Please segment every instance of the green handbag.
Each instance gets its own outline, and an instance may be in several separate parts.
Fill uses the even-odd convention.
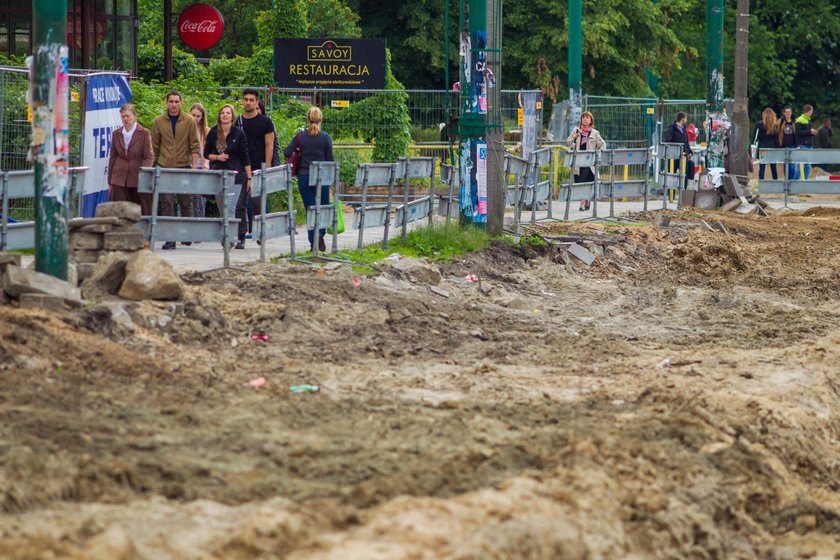
[[[337,233],[340,234],[345,231],[345,224],[343,214],[342,204],[336,198],[334,202],[336,209],[336,217]],[[334,229],[330,226],[327,230],[328,233],[332,234]]]

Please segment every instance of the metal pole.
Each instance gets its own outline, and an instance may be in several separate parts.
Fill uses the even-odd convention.
[[[67,0],[32,0],[33,21],[34,53],[31,58],[30,93],[32,112],[32,152],[34,163],[36,230],[35,235],[35,269],[63,280],[68,278],[68,238],[66,214],[69,159],[69,145],[67,117],[68,97],[68,69],[67,48],[65,44],[67,7]]]
[[[570,106],[570,113],[569,123],[578,123],[580,119],[581,109],[582,83],[582,0],[568,0],[568,82]]]
[[[706,119],[708,130],[707,169],[724,167],[723,148],[725,133],[725,127],[721,125],[715,131],[713,126],[716,121],[723,123],[727,119],[723,113],[723,90],[724,86],[723,65],[723,37],[724,5],[723,0],[707,0],[706,59],[707,94],[706,106]]]
[[[163,0],[163,6],[164,46],[164,81],[168,82],[174,79],[172,53],[172,0]]]
[[[259,179],[261,192],[260,197],[260,220],[259,218],[260,228],[259,242],[260,248],[260,262],[265,263],[266,261],[266,223],[267,203],[266,180],[266,165],[264,161],[261,164],[260,175]]]

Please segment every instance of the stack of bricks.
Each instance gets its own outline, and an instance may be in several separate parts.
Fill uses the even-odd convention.
[[[69,238],[70,260],[76,263],[79,284],[89,277],[100,257],[107,253],[116,251],[130,253],[143,249],[145,242],[145,233],[136,227],[141,218],[141,209],[139,205],[128,202],[111,202],[98,205],[96,211],[96,217],[87,219],[81,218],[69,221]]]

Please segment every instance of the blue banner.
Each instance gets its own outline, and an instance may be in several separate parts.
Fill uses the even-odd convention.
[[[124,104],[131,102],[132,93],[125,74],[106,74],[90,74],[87,79],[85,103],[85,122],[83,136],[83,158],[82,165],[88,167],[83,196],[82,217],[94,217],[97,204],[108,201],[109,186],[107,182],[108,164],[110,153],[112,132],[122,126],[119,110]]]

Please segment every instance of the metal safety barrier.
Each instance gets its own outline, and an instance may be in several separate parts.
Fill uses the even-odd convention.
[[[312,256],[318,256],[318,248],[320,240],[320,230],[332,228],[332,243],[331,252],[336,254],[338,241],[336,204],[340,203],[336,198],[333,202],[325,205],[320,202],[323,188],[332,189],[336,194],[339,176],[339,162],[314,162],[310,164],[309,186],[316,188],[315,204],[306,209],[306,220],[307,230],[314,230],[314,239],[311,250]]]
[[[440,182],[450,187],[447,195],[440,195],[438,198],[439,202],[438,211],[440,216],[445,216],[447,222],[452,218],[458,218],[460,213],[460,202],[459,198],[455,193],[459,191],[460,185],[460,174],[456,167],[442,162],[439,167]]]
[[[138,225],[144,231],[153,252],[157,237],[161,237],[169,241],[183,241],[222,242],[224,255],[223,268],[230,268],[230,251],[232,238],[230,228],[238,224],[240,220],[230,218],[228,214],[227,195],[233,189],[236,171],[210,170],[174,169],[157,167],[141,167],[138,183],[138,193],[152,193],[152,215],[143,217]],[[200,218],[158,215],[159,200],[160,194],[221,196],[220,218]]]
[[[433,204],[435,193],[435,170],[437,162],[437,157],[410,157],[398,159],[395,174],[404,180],[404,191],[403,203],[395,207],[394,228],[402,228],[401,237],[402,243],[406,241],[408,224],[425,217],[431,226],[433,214]],[[430,179],[429,196],[409,200],[409,185],[411,179]]]
[[[523,194],[526,182],[531,170],[531,166],[530,161],[508,153],[504,153],[504,170],[505,200],[506,206],[511,206],[513,209],[514,233],[518,234],[521,220],[521,212],[523,204]]]
[[[771,180],[759,179],[759,194],[784,194],[784,207],[788,208],[788,196],[799,194],[840,194],[840,181],[828,179],[791,179],[790,167],[801,164],[818,164],[833,165],[840,164],[840,149],[812,149],[781,148],[777,149],[759,149],[759,162],[757,163],[767,165],[783,164],[783,180]]]
[[[34,169],[33,170],[0,172],[0,240],[0,251],[20,249],[29,249],[35,247],[35,233],[36,225],[34,220],[19,222],[12,221],[9,215],[10,207],[10,199],[35,198],[35,180]],[[76,193],[83,191],[87,167],[77,167],[68,169],[69,185],[65,207],[65,219],[69,220],[73,215],[73,210],[70,201],[74,200]]]
[[[260,197],[259,219],[255,219],[253,235],[258,241],[260,248],[260,262],[266,262],[266,239],[289,235],[291,259],[296,258],[295,241],[295,220],[294,197],[292,186],[292,180],[291,165],[287,164],[266,169],[263,162],[262,169],[252,172],[252,188],[251,197]],[[286,191],[289,211],[268,213],[268,207],[267,198],[269,194],[277,193]]]
[[[385,235],[383,239],[383,249],[387,247],[388,230],[390,225],[390,218],[397,167],[396,163],[378,163],[374,164],[360,164],[356,170],[355,185],[362,187],[361,204],[356,210],[353,217],[353,228],[359,229],[357,249],[363,249],[364,228],[377,227],[385,227]],[[368,191],[369,187],[388,187],[387,204],[369,204],[369,196]]]
[[[564,166],[570,169],[569,183],[560,187],[557,200],[565,201],[564,220],[569,220],[571,201],[592,200],[593,212],[592,218],[597,218],[597,207],[598,189],[600,182],[600,165],[601,151],[580,151],[574,149],[564,153]],[[589,167],[594,168],[594,181],[574,183],[574,168]]]
[[[657,164],[658,173],[657,182],[659,187],[663,192],[663,203],[662,210],[667,209],[668,195],[668,189],[675,190],[677,199],[678,209],[682,208],[682,191],[685,187],[686,182],[685,177],[686,162],[683,157],[684,144],[678,143],[662,143],[657,145],[655,156],[658,162],[663,162]],[[678,167],[677,172],[672,171],[673,167]],[[665,169],[660,169],[661,165]]]

